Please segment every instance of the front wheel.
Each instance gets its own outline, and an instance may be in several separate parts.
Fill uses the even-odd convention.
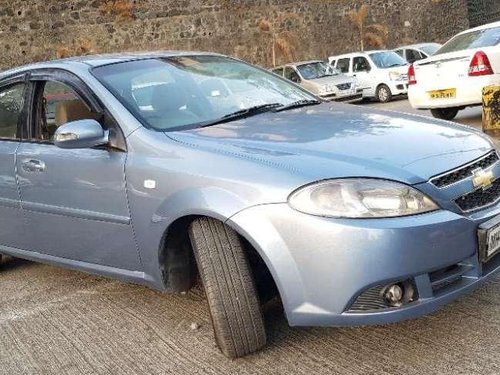
[[[454,107],[450,108],[447,108],[431,109],[431,113],[434,118],[436,118],[446,120],[453,120],[456,116],[458,113],[459,109]]]
[[[387,85],[383,84],[379,85],[376,91],[376,96],[379,102],[384,103],[390,102],[392,99],[392,93],[390,89]]]
[[[255,284],[249,263],[240,240],[236,232],[219,221],[208,218],[199,218],[192,223],[189,230],[189,234],[200,276],[204,287],[213,324],[216,341],[223,354],[231,358],[237,358],[259,350],[266,344],[266,336],[263,318]]]

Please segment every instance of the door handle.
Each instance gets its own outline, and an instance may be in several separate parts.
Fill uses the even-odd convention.
[[[45,163],[42,161],[35,159],[27,159],[22,161],[21,165],[22,169],[26,172],[43,172],[45,169]]]

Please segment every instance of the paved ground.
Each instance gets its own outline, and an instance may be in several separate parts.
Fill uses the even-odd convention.
[[[430,111],[418,110],[412,109],[407,99],[398,99],[386,104],[375,103],[360,104],[364,106],[369,106],[391,110],[396,111],[413,113],[431,117]],[[460,111],[454,121],[464,124],[476,127],[477,128],[481,128],[482,114],[482,107],[473,107],[471,108],[467,108],[464,110]]]
[[[288,327],[279,306],[272,306],[265,312],[270,345],[261,353],[231,362],[222,356],[215,347],[203,295],[199,291],[183,296],[163,295],[140,286],[128,285],[102,278],[7,257],[1,267],[0,278],[0,374],[225,374],[456,374],[500,374],[500,276],[473,294],[454,303],[439,312],[424,318],[383,327],[358,328],[294,329]],[[471,110],[460,115],[459,121],[477,123],[481,112]],[[407,110],[408,106],[404,100],[383,106],[395,110]],[[201,326],[196,331],[189,328],[193,322]]]

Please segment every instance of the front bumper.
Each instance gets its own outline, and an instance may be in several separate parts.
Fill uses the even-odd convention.
[[[389,84],[390,89],[393,96],[402,95],[406,95],[408,92],[408,82],[406,81],[391,81]]]
[[[271,272],[279,289],[290,326],[341,326],[383,324],[417,317],[434,311],[453,300],[473,290],[500,270],[500,254],[482,266],[478,257],[477,230],[479,224],[500,213],[500,207],[488,211],[488,215],[475,219],[444,210],[412,217],[369,220],[345,220],[316,217],[297,212],[284,203],[252,207],[236,214],[227,223],[248,239],[261,255]],[[409,279],[413,280],[418,291],[419,299],[403,307],[351,312],[350,308],[361,294],[372,287]],[[457,265],[465,270],[459,278],[443,288],[434,289],[432,280],[437,271]]]
[[[334,101],[348,103],[352,103],[360,101],[363,99],[363,89],[359,88],[361,89],[357,89],[355,93],[350,94],[346,94],[341,91],[335,93],[331,93],[323,95],[320,95],[321,98],[327,101]]]

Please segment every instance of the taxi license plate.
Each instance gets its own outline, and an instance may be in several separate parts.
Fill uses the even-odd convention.
[[[456,90],[457,89],[453,88],[451,89],[437,90],[429,91],[428,94],[430,99],[451,99],[456,98]]]
[[[497,217],[481,225],[478,232],[479,244],[479,254],[481,262],[486,262],[492,258],[500,252],[500,218]]]

